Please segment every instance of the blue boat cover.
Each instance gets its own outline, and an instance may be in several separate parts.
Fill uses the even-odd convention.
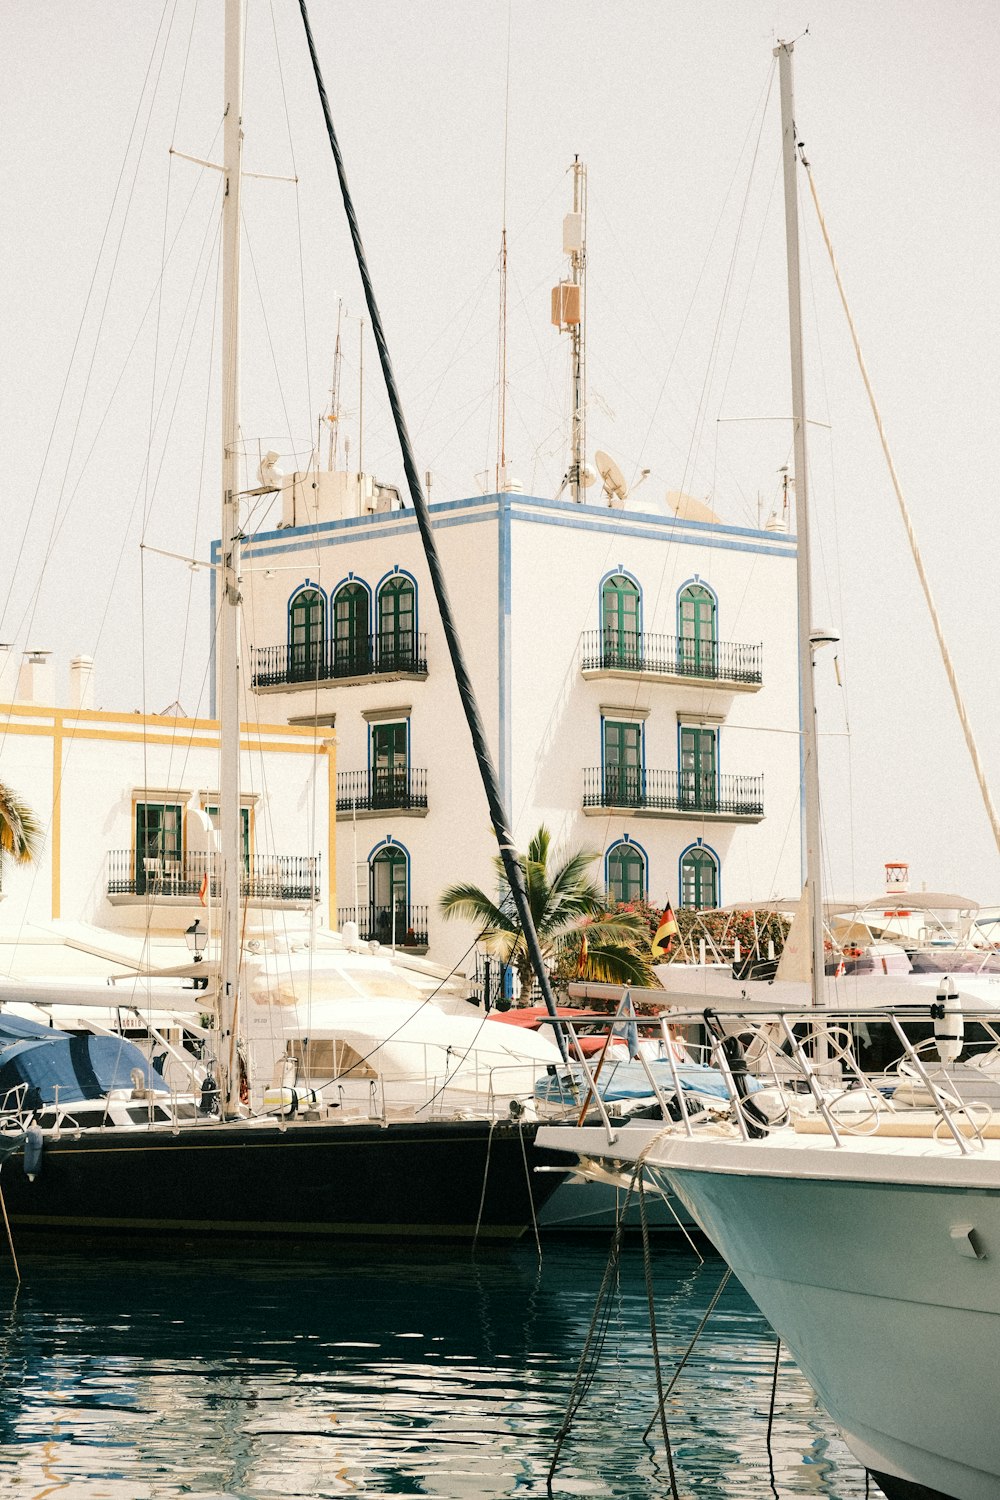
[[[137,1046],[123,1038],[85,1033],[68,1033],[0,1011],[0,1102],[12,1091],[27,1083],[24,1107],[33,1108],[57,1102],[64,1104],[102,1098],[111,1090],[131,1088],[133,1071],[140,1070],[146,1088],[165,1093],[170,1091]]]
[[[645,1070],[639,1062],[619,1060],[605,1066],[597,1081],[600,1096],[606,1103],[655,1097]],[[564,1069],[539,1081],[535,1088],[535,1096],[544,1102],[571,1105],[578,1102],[587,1089],[587,1080],[581,1068],[574,1067],[573,1074],[576,1090]],[[725,1100],[729,1097],[722,1074],[717,1070],[701,1064],[692,1063],[677,1065],[678,1079],[684,1092],[698,1093]],[[650,1070],[664,1097],[671,1097],[675,1091],[669,1064],[656,1060],[649,1062]],[[761,1086],[754,1080],[749,1080],[751,1091]]]

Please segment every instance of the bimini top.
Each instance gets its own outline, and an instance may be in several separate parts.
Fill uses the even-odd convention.
[[[30,1109],[53,1103],[67,1104],[102,1098],[112,1090],[133,1088],[133,1071],[140,1070],[145,1088],[167,1093],[169,1088],[137,1046],[122,1038],[84,1033],[67,1033],[0,1010],[0,1106],[15,1107],[15,1091],[27,1087],[21,1107]]]

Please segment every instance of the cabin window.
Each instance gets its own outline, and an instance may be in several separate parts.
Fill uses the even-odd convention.
[[[610,806],[636,806],[642,802],[644,777],[642,723],[604,719],[603,724],[603,778],[604,804]]]
[[[292,678],[314,679],[322,676],[324,644],[326,629],[326,605],[322,593],[316,588],[306,587],[296,593],[289,605],[289,665]]]
[[[378,632],[379,670],[412,669],[415,653],[415,590],[412,581],[404,576],[396,575],[386,581],[378,592]]]
[[[313,1080],[341,1078],[362,1079],[368,1080],[377,1078],[377,1072],[366,1059],[347,1043],[338,1039],[314,1039],[302,1040],[294,1039],[289,1044],[290,1055],[297,1061],[297,1081],[306,1086]]]
[[[607,860],[607,891],[611,902],[623,904],[643,899],[647,889],[646,860],[643,851],[631,842],[622,842],[609,849]]]
[[[715,596],[702,584],[689,584],[682,589],[678,597],[678,672],[695,676],[714,677],[717,672],[717,608]]]
[[[640,592],[635,582],[624,574],[619,573],[607,578],[602,589],[601,613],[603,666],[627,666],[637,664],[640,654],[639,620]]]
[[[369,591],[359,582],[351,581],[342,585],[335,594],[333,604],[334,632],[334,669],[337,676],[359,675],[371,671],[369,632]]]
[[[681,859],[681,905],[688,909],[716,908],[719,904],[719,868],[717,859],[711,851],[698,845],[686,851]]]

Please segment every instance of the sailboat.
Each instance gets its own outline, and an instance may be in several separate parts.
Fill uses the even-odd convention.
[[[208,1249],[223,1236],[327,1241],[353,1237],[513,1238],[523,1233],[561,1181],[562,1157],[533,1150],[535,1125],[518,1111],[449,1120],[418,1114],[343,1119],[335,1102],[290,1116],[286,1110],[251,1117],[242,1099],[238,1040],[250,997],[243,992],[240,784],[241,498],[238,473],[243,0],[226,0],[223,250],[222,496],[217,657],[220,694],[220,803],[221,849],[220,943],[212,1065],[198,1094],[172,1099],[123,1039],[119,1044],[130,1075],[126,1084],[117,1065],[106,1078],[81,1064],[68,1078],[33,1077],[30,1101],[19,1078],[11,1083],[3,1122],[9,1133],[34,1120],[26,1136],[32,1171],[20,1171],[16,1160],[2,1180],[6,1207],[12,1226],[82,1239],[97,1235],[158,1237],[178,1233]],[[34,1062],[61,1052],[44,1035],[31,1043]]]
[[[993,1500],[1000,1492],[1000,1450],[992,1378],[1000,1330],[1000,1128],[989,1106],[966,1102],[953,1086],[949,1069],[965,1049],[963,1004],[949,976],[936,976],[938,995],[903,1008],[828,1008],[824,978],[816,744],[811,668],[804,396],[798,280],[797,138],[793,99],[791,42],[775,48],[780,70],[796,470],[799,506],[800,641],[807,876],[805,909],[810,912],[809,995],[805,1005],[733,1000],[698,1008],[716,1032],[716,1055],[731,1084],[731,1126],[703,1131],[686,1116],[679,1125],[626,1131],[610,1140],[592,1127],[577,1147],[583,1159],[629,1161],[675,1193],[722,1253],[801,1367],[855,1455],[890,1500]],[[892,1026],[910,1081],[919,1084],[919,1108],[898,1107],[856,1063],[856,1038],[877,1020]],[[758,1052],[797,1078],[804,1095],[788,1091],[784,1110],[770,1122],[746,1095],[746,1061],[735,1035],[756,1030]],[[911,1038],[913,1020],[932,1022],[939,1068]],[[995,1040],[999,1018],[995,1002],[975,1015]],[[569,1147],[572,1131],[548,1127],[541,1137],[548,1145]]]

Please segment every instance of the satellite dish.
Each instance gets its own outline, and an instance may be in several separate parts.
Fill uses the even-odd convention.
[[[666,495],[666,503],[678,519],[716,524],[721,520],[708,505],[692,496],[676,491],[668,491]]]
[[[611,456],[602,450],[598,450],[595,455],[596,467],[602,479],[604,492],[608,499],[609,506],[621,508],[624,504],[628,491],[624,476],[619,466]]]
[[[590,487],[595,483],[598,477],[596,469],[588,463],[584,463],[580,468],[579,477],[579,482],[582,487]]]

